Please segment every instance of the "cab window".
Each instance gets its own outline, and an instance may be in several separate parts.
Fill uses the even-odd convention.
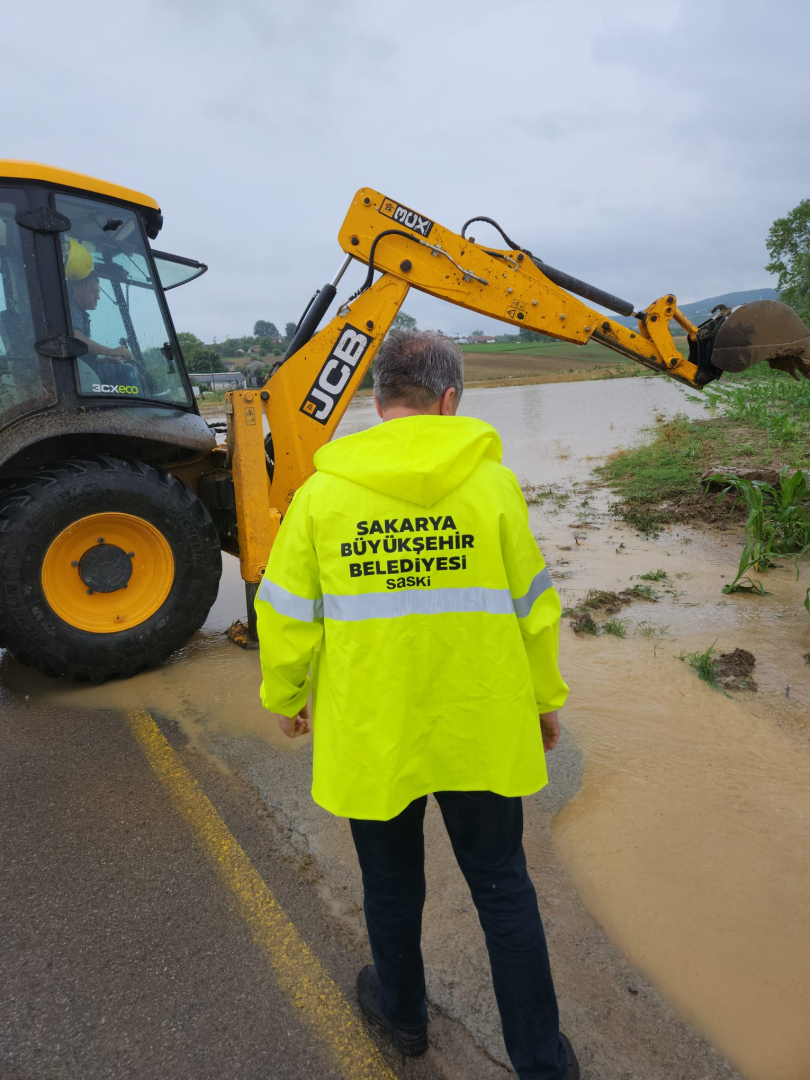
[[[72,222],[69,231],[62,233],[62,253],[73,336],[87,344],[87,353],[76,359],[77,378],[82,395],[110,398],[145,399],[186,406],[191,402],[179,359],[174,356],[137,216],[133,211],[90,199],[57,194],[55,208]]]
[[[34,346],[36,338],[33,324],[20,231],[15,219],[18,207],[12,203],[0,201],[0,415],[17,410],[24,405],[41,399],[44,393],[41,364]]]

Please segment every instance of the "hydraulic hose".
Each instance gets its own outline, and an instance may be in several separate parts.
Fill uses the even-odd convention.
[[[466,239],[466,229],[473,223],[479,221],[492,225],[499,233],[509,248],[525,253],[540,271],[553,282],[562,288],[592,302],[624,316],[635,315],[634,305],[584,281],[548,265],[529,251],[517,245],[494,219],[484,216],[470,218],[462,227],[461,236]]]

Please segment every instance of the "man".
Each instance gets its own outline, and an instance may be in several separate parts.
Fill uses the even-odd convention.
[[[131,352],[123,345],[110,348],[90,338],[90,317],[89,312],[96,309],[100,296],[100,285],[98,276],[93,272],[93,256],[85,245],[70,237],[68,242],[65,266],[71,322],[74,336],[86,344],[89,351],[83,358],[96,372],[100,378],[105,379],[109,376],[112,381],[119,381],[121,369],[115,369],[110,362],[118,364],[132,360]]]
[[[110,348],[90,338],[90,319],[89,312],[96,309],[100,295],[100,285],[98,277],[94,272],[80,280],[68,280],[68,287],[73,334],[88,345],[89,350],[97,356],[111,359],[117,362],[129,361],[132,359],[130,351],[124,346]]]
[[[507,1050],[521,1080],[577,1080],[580,1071],[570,1043],[559,1031],[557,1005],[535,892],[527,873],[522,841],[522,801],[547,783],[544,750],[552,750],[559,738],[558,710],[568,693],[557,667],[560,604],[529,526],[526,505],[514,474],[501,465],[502,447],[496,430],[479,420],[455,415],[463,386],[462,355],[450,338],[402,330],[388,335],[374,367],[374,398],[383,424],[324,446],[315,456],[317,472],[296,494],[278,536],[256,601],[261,647],[263,705],[281,714],[280,727],[290,737],[314,730],[313,798],[330,812],[349,818],[363,877],[365,913],[374,963],[358,975],[360,1009],[408,1056],[427,1049],[427,1015],[420,938],[425,893],[423,825],[427,794],[434,793],[484,928]],[[311,662],[314,720],[307,710]]]

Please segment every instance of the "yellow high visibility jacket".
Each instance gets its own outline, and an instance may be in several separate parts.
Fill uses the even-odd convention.
[[[560,708],[568,693],[557,666],[560,603],[529,525],[526,504],[514,474],[501,464],[502,444],[494,428],[474,418],[418,415],[394,420],[329,443],[315,454],[316,473],[297,492],[278,534],[256,601],[261,653],[263,706],[291,717],[307,702],[312,667],[314,753],[312,794],[316,802],[338,816],[389,820],[420,795],[441,790],[487,790],[507,796],[529,795],[548,783],[538,713]]]

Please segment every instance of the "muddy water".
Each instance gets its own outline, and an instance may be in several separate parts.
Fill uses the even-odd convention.
[[[739,556],[739,536],[733,532],[714,540],[683,529],[666,533],[656,542],[641,539],[609,518],[607,493],[589,490],[590,471],[602,456],[634,439],[658,415],[703,411],[661,380],[634,380],[474,390],[464,395],[463,411],[494,423],[503,435],[506,463],[531,484],[555,486],[559,495],[531,508],[531,521],[565,603],[573,603],[591,587],[622,589],[639,573],[665,568],[658,604],[637,603],[622,612],[628,638],[578,638],[564,625],[560,660],[573,692],[563,718],[585,756],[583,788],[554,822],[553,842],[588,907],[613,939],[688,1018],[753,1080],[806,1080],[810,1075],[810,941],[806,915],[810,893],[809,671],[800,655],[810,650],[810,620],[799,604],[805,588],[787,569],[768,574],[769,598],[723,597],[719,587],[732,576]],[[71,687],[39,679],[6,658],[0,665],[0,704],[4,686],[69,707],[149,707],[175,719],[204,751],[211,732],[241,736],[246,746],[270,743],[283,753],[300,753],[305,743],[284,740],[257,701],[258,657],[232,647],[222,632],[244,609],[237,562],[227,557],[221,593],[203,632],[162,670],[106,687]],[[700,683],[678,654],[705,648],[717,638],[718,649],[749,648],[757,658],[758,694],[727,698]],[[377,419],[367,399],[350,408],[340,434],[363,429]]]

